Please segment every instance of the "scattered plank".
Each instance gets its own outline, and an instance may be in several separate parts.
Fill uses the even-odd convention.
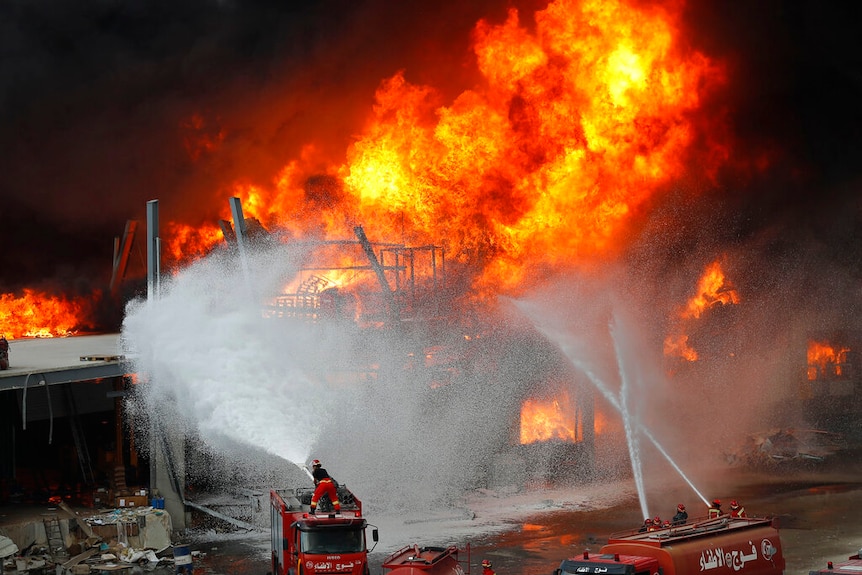
[[[119,361],[125,359],[125,355],[89,355],[85,356],[80,356],[80,361]]]

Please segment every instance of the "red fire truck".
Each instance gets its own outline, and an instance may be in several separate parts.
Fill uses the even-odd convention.
[[[314,488],[272,490],[270,495],[271,507],[271,553],[272,575],[369,575],[366,529],[368,523],[362,515],[362,503],[343,485],[338,485],[338,493],[341,509],[339,513],[334,512],[330,502],[325,498],[321,498],[315,514],[311,514],[309,506]],[[372,538],[376,545],[378,539],[378,530],[373,527]]]
[[[382,564],[383,575],[466,575],[458,559],[458,548],[453,546],[447,547],[421,547],[417,545],[404,547],[387,557]],[[469,566],[469,555],[467,561]]]
[[[849,556],[848,560],[836,563],[829,561],[824,569],[813,570],[809,571],[809,575],[826,575],[836,573],[862,573],[862,547],[856,555]]]
[[[603,546],[598,554],[584,552],[582,556],[564,560],[554,574],[559,575],[576,575],[586,573],[602,573],[610,575],[689,575],[700,574],[783,575],[785,562],[782,552],[777,523],[766,518],[734,518],[724,516],[712,519],[699,519],[686,524],[647,532],[631,531],[611,535],[607,545]]]

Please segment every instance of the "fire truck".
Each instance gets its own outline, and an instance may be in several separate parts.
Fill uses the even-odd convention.
[[[849,557],[847,561],[838,562],[833,564],[832,561],[827,562],[827,568],[809,571],[809,575],[826,575],[836,573],[862,573],[862,549],[861,547],[858,553]]]
[[[597,555],[585,551],[582,556],[564,560],[553,575],[574,575],[588,573],[601,573],[611,575],[690,575],[702,573],[756,575],[783,575],[785,566],[779,535],[777,521],[764,518],[740,518],[724,516],[711,519],[697,519],[683,525],[643,532],[631,531],[613,534]]]
[[[272,575],[369,575],[366,529],[369,525],[362,515],[362,503],[343,485],[339,485],[337,491],[341,509],[337,514],[327,498],[321,498],[315,514],[310,513],[310,504],[314,488],[279,489],[270,491],[271,513],[271,555]],[[377,528],[372,528],[372,539],[376,545],[379,537]]]
[[[421,547],[417,545],[404,547],[387,557],[384,561],[382,567],[383,575],[466,575],[458,559],[458,548],[453,546],[447,547]]]

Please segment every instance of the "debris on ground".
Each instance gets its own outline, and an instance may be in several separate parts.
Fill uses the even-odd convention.
[[[171,539],[172,530],[170,516],[165,510],[148,507],[119,508],[84,517],[61,502],[59,506],[68,517],[51,516],[57,526],[56,540],[51,545],[36,535],[36,540],[22,549],[11,537],[0,536],[0,573],[32,573],[55,572],[59,575],[75,575],[124,570],[136,565],[151,567],[174,564]],[[51,540],[46,524],[45,539]]]
[[[785,464],[816,464],[824,461],[846,447],[845,438],[840,434],[819,430],[810,429],[778,428],[749,435],[735,451],[726,454],[727,463],[757,468]]]

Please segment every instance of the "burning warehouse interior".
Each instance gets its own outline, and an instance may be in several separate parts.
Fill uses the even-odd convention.
[[[0,391],[2,502],[150,483],[149,451],[161,425],[189,438],[184,474],[190,489],[219,488],[244,473],[258,481],[319,456],[380,504],[433,503],[478,486],[578,481],[631,472],[630,450],[644,429],[681,463],[725,462],[732,447],[776,427],[853,435],[860,411],[860,232],[858,35],[835,32],[854,17],[831,3],[766,3],[731,12],[722,2],[525,1],[438,3],[337,2],[327,6],[278,7],[268,3],[171,2],[107,4],[11,3],[0,8],[4,67],[12,72],[3,88],[0,167],[6,247],[0,250],[0,331],[9,341],[12,368],[17,344],[32,338],[116,332],[130,372],[123,379],[78,381],[49,399],[50,388]],[[154,197],[160,201],[158,297],[147,289],[148,244],[133,224]],[[241,250],[232,222],[242,221],[250,243]],[[232,217],[229,199],[239,198],[245,217]],[[723,415],[704,426],[704,412]]]

